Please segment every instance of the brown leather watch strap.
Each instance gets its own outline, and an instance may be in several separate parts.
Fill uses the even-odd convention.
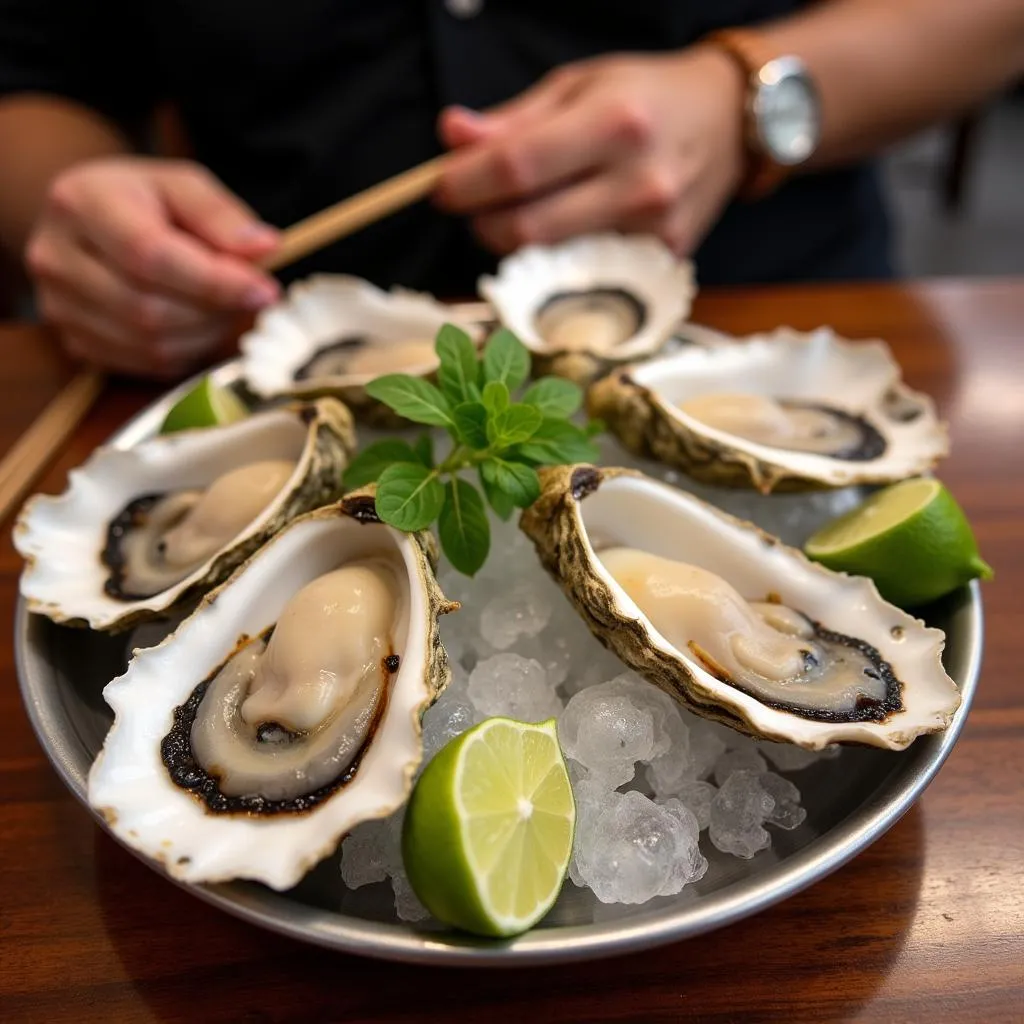
[[[737,193],[741,198],[751,200],[770,194],[788,177],[791,169],[778,163],[764,150],[756,130],[752,102],[761,68],[779,55],[770,48],[757,32],[740,29],[724,29],[710,34],[703,39],[704,43],[718,47],[738,64],[747,79],[747,96],[743,114],[747,164],[744,176]]]

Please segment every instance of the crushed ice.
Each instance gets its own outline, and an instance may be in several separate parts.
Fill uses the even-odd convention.
[[[442,637],[454,672],[451,684],[424,716],[424,765],[451,739],[488,716],[504,715],[532,722],[557,716],[559,738],[568,761],[577,807],[577,829],[569,876],[574,885],[589,887],[600,902],[634,904],[677,893],[705,875],[712,852],[748,859],[771,845],[772,829],[796,829],[806,817],[797,786],[779,773],[800,771],[838,750],[816,753],[785,744],[757,741],[693,715],[630,671],[600,645],[540,566],[529,541],[514,524],[492,519],[492,555],[473,580],[442,567],[440,583],[447,595],[463,602],[463,611],[442,621]],[[645,463],[642,468],[763,526],[797,544],[822,522],[860,500],[851,492],[764,497],[745,491],[719,492]],[[410,888],[401,863],[400,840],[403,809],[388,819],[361,824],[342,844],[342,877],[351,889],[390,878],[399,918],[413,922],[428,916]],[[617,451],[605,464],[636,464]]]

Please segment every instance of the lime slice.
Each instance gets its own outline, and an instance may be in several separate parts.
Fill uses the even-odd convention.
[[[248,415],[248,409],[232,390],[216,385],[208,375],[175,404],[168,413],[161,428],[162,434],[183,430],[223,425],[241,420]]]
[[[423,904],[441,921],[473,933],[497,937],[514,935],[529,929],[547,913],[561,889],[571,854],[575,821],[575,806],[568,774],[557,739],[555,719],[533,725],[498,717],[487,720],[448,743],[426,767],[410,798],[403,830],[403,859],[411,885]]]
[[[805,543],[806,554],[829,568],[872,578],[885,599],[903,608],[918,607],[941,597],[974,578],[991,579],[993,571],[980,557],[972,530],[960,506],[938,480],[916,478],[898,483],[873,494],[859,507],[825,525]]]

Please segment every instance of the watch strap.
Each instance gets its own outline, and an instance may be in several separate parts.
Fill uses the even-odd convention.
[[[738,189],[739,198],[754,200],[770,194],[789,176],[791,169],[778,163],[765,150],[760,142],[755,120],[752,101],[757,89],[760,70],[778,56],[757,32],[734,28],[716,31],[705,37],[703,41],[720,49],[736,62],[744,74],[747,84],[746,100],[743,113],[745,146],[747,158],[745,172]]]

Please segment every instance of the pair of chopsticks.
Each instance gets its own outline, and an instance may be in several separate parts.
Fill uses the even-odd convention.
[[[283,232],[280,247],[262,264],[266,270],[277,270],[396,211],[425,197],[438,183],[447,157],[440,156],[385,181],[297,223]],[[103,390],[106,380],[100,371],[88,369],[80,372],[47,407],[0,462],[0,521],[4,520],[77,428]]]

